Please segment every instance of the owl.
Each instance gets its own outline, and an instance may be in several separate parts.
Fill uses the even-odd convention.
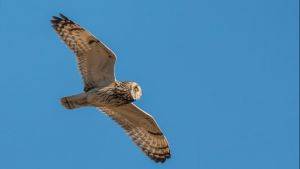
[[[58,17],[54,15],[51,21],[52,26],[58,35],[75,54],[77,59],[79,69],[83,78],[84,86],[83,92],[81,93],[61,98],[61,104],[67,109],[76,109],[76,108],[89,106],[96,107],[110,117],[120,125],[131,138],[136,145],[149,157],[156,162],[160,162],[162,163],[171,156],[169,145],[166,138],[152,116],[144,111],[133,103],[141,97],[142,93],[141,87],[136,82],[128,81],[117,81],[115,77],[114,67],[116,60],[116,55],[102,42],[85,29],[60,13]]]

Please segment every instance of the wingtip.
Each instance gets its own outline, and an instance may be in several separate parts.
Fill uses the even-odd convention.
[[[68,20],[68,18],[64,15],[61,13],[59,13],[59,16],[64,19]]]
[[[55,25],[61,22],[62,21],[71,22],[73,22],[66,17],[66,16],[61,13],[60,12],[58,16],[52,16],[51,20],[49,21],[54,25]]]
[[[151,159],[157,163],[164,163],[167,159],[171,158],[171,154],[170,153],[166,153],[166,154],[161,155],[163,156],[159,155],[159,156],[147,154]]]
[[[52,16],[51,20],[49,21],[53,24],[55,24],[61,21],[62,19],[56,16]]]
[[[169,160],[170,156],[167,156],[163,158],[157,158],[153,159],[155,158],[152,159],[157,163],[165,163],[168,158]]]
[[[69,20],[68,17],[67,17],[61,13],[59,13],[59,16],[52,16],[52,20],[50,21],[58,21],[65,20]]]

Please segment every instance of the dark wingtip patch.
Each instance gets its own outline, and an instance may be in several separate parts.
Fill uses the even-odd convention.
[[[169,150],[167,153],[161,153],[163,154],[157,153],[151,153],[146,149],[142,148],[143,152],[154,161],[157,163],[163,163],[168,159],[171,157],[171,154]]]
[[[59,12],[59,16],[52,16],[52,19],[49,21],[51,22],[54,29],[57,30],[57,27],[64,27],[64,25],[71,24],[75,24],[74,22],[69,19],[64,15],[60,13]],[[85,30],[82,28],[72,28],[75,29],[80,29]]]
[[[59,13],[60,17],[66,20],[69,20],[66,16],[61,13]]]
[[[170,158],[170,155],[165,156],[160,158],[154,157],[150,158],[155,161],[157,163],[163,163],[168,159]]]
[[[52,16],[52,20],[50,20],[53,25],[55,25],[62,21],[62,19],[58,17],[54,16]]]
[[[62,19],[56,16],[52,16],[52,20],[49,21],[52,23],[53,28],[55,28],[55,30],[57,26],[62,20]]]
[[[52,18],[51,22],[54,24],[56,24],[64,20],[67,22],[71,22],[72,24],[72,21],[70,20],[64,15],[60,13],[59,12],[59,17],[57,16],[52,16]]]
[[[56,16],[52,16],[53,20],[60,20],[58,21],[63,20],[61,18]]]

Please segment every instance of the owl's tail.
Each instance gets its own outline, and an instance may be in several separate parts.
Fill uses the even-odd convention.
[[[61,98],[61,104],[67,109],[73,109],[85,106],[88,106],[87,98],[87,94],[86,93],[82,93],[80,94],[74,95]]]

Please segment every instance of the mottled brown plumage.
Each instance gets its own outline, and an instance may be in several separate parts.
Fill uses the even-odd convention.
[[[141,149],[143,152],[156,162],[163,162],[170,157],[170,151],[167,139],[165,137],[152,116],[136,106],[133,102],[141,97],[142,91],[139,85],[134,82],[120,82],[115,80],[114,66],[116,59],[115,54],[105,45],[86,30],[63,15],[61,13],[59,17],[54,16],[51,21],[54,29],[71,50],[73,50],[77,57],[78,66],[83,78],[84,84],[84,92],[79,94],[62,98],[61,102],[64,107],[68,109],[73,109],[85,106],[90,106],[97,107],[123,127],[126,132]]]
[[[61,18],[54,16],[52,20],[52,26],[61,38],[67,45],[77,56],[78,66],[83,78],[84,82],[84,90],[87,91],[95,87],[102,87],[106,86],[115,81],[114,66],[116,58],[115,54],[104,44],[98,40],[90,33],[80,26],[67,18],[64,15],[60,14]]]

